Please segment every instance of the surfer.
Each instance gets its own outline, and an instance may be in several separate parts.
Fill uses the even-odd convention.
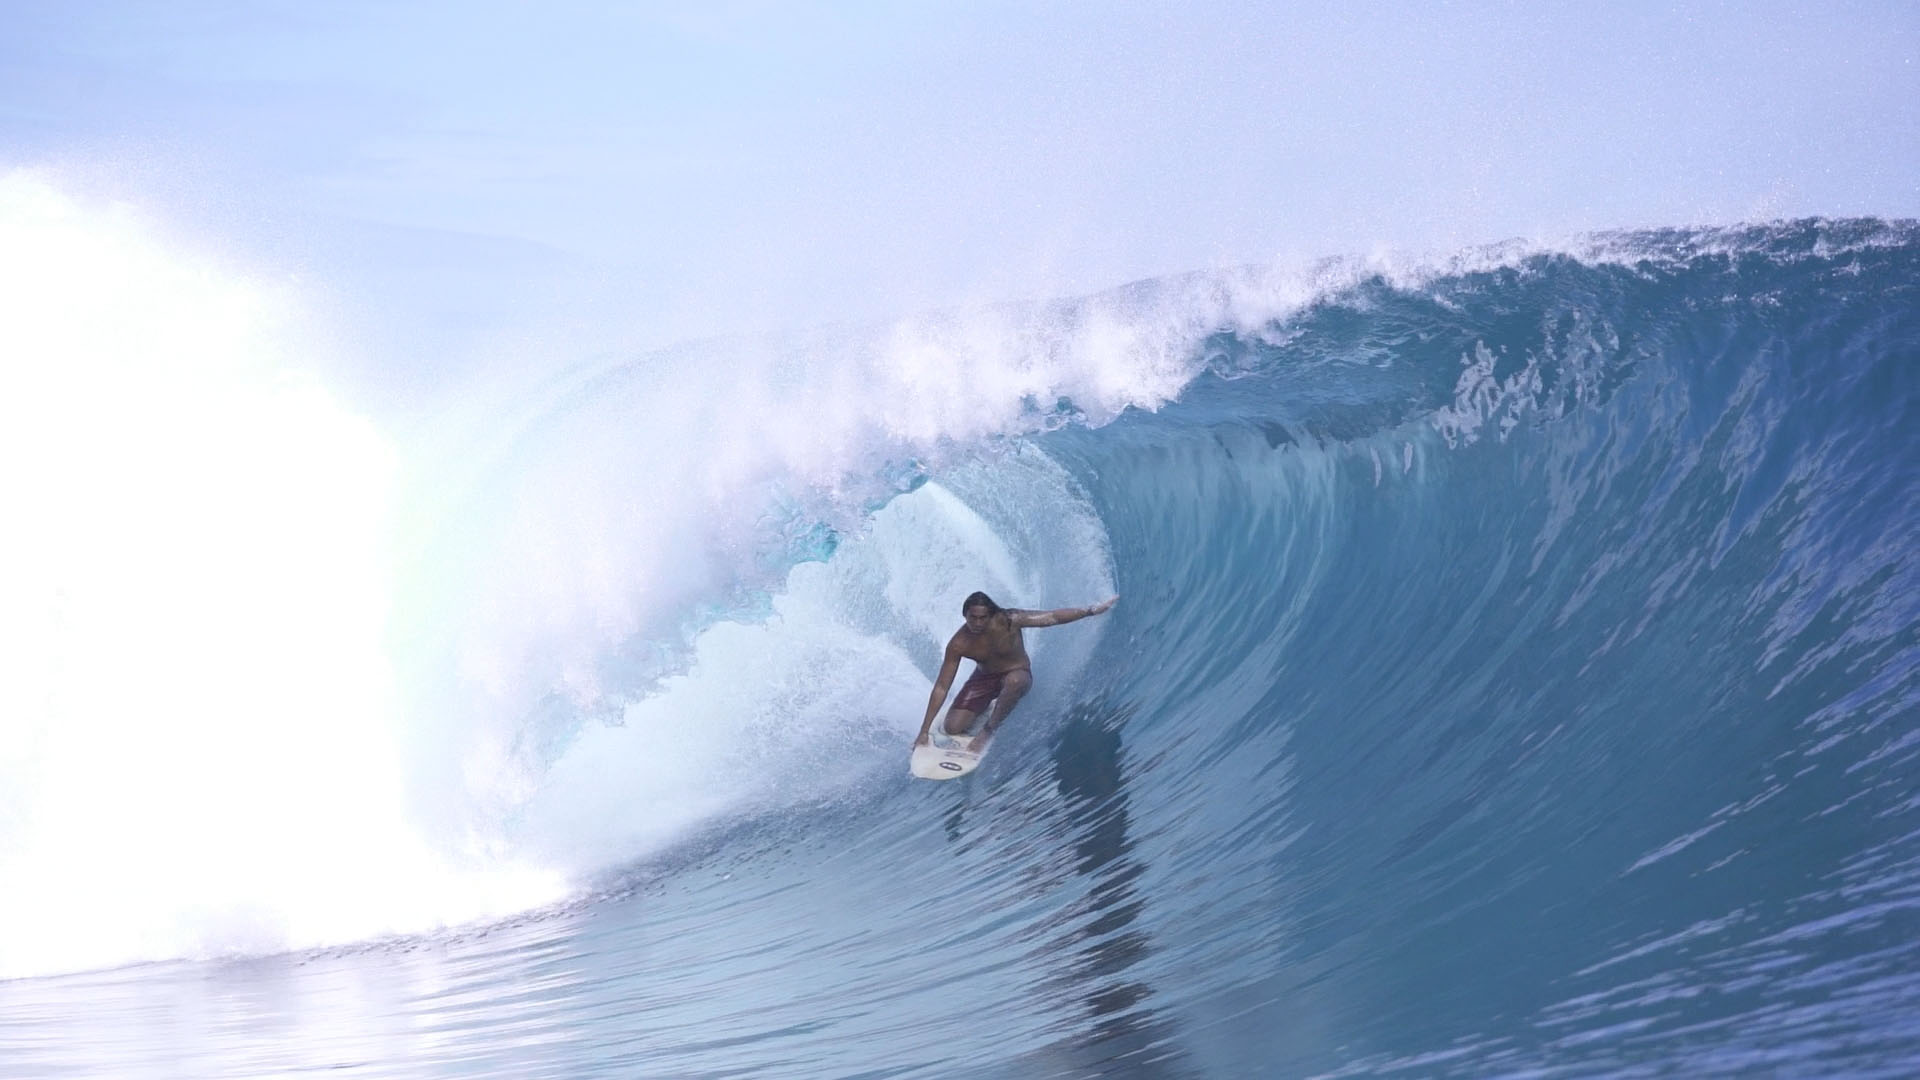
[[[962,658],[975,660],[976,668],[961,689],[943,723],[943,733],[956,737],[970,737],[979,714],[991,703],[993,710],[971,745],[982,748],[1032,684],[1030,661],[1022,639],[1023,628],[1058,626],[1105,613],[1119,600],[1118,595],[1091,606],[1043,611],[1000,608],[986,593],[975,591],[963,601],[964,624],[946,645],[942,666],[935,681],[923,723],[913,746],[928,745],[933,721],[947,697]]]

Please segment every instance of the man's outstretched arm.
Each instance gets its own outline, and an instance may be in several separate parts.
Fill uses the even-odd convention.
[[[1044,627],[1062,625],[1088,617],[1103,614],[1112,608],[1120,597],[1115,596],[1096,604],[1084,607],[1066,608],[1047,611],[1008,611],[1014,626],[1027,627]]]

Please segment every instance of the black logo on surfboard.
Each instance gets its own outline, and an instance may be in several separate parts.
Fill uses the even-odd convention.
[[[955,763],[947,761],[938,762],[940,768],[952,771],[961,771],[961,766]]]

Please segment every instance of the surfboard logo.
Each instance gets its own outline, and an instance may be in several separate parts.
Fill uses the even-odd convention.
[[[951,771],[961,771],[961,766],[951,761],[943,761],[938,763],[940,768]]]

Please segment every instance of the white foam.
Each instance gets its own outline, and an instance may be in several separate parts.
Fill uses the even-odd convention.
[[[514,855],[538,856],[569,872],[633,856],[692,824],[773,799],[817,797],[843,781],[819,759],[801,787],[711,782],[759,754],[864,730],[889,747],[917,722],[933,650],[958,596],[986,584],[1013,602],[1083,602],[1106,586],[1099,527],[1056,469],[1017,451],[968,472],[955,441],[1045,424],[1034,404],[1071,391],[1110,410],[1177,392],[1171,337],[1104,326],[1069,348],[1003,354],[1005,327],[977,339],[980,352],[952,354],[937,331],[902,349],[895,339],[676,357],[597,383],[523,427],[499,431],[488,456],[460,470],[400,460],[390,440],[306,375],[314,336],[292,295],[163,240],[130,209],[79,206],[39,180],[13,175],[0,184],[0,323],[7,382],[0,487],[13,526],[0,539],[0,664],[8,719],[0,738],[0,974],[28,974],[183,955],[292,948],[455,924],[558,898],[567,881]],[[583,728],[573,752],[554,757],[574,731],[541,729],[527,710],[556,696],[571,722],[634,697],[635,683],[608,684],[604,657],[636,641],[671,640],[696,605],[731,588],[787,524],[824,516],[851,530],[886,486],[864,482],[878,461],[945,462],[954,480],[901,500],[825,565],[794,570],[765,626],[714,625],[694,643],[695,668],[660,694],[626,706],[627,729]],[[894,623],[846,624],[857,597]],[[610,806],[607,822],[583,824],[578,812]]]
[[[552,893],[554,879],[456,865],[425,846],[410,827],[395,740],[394,684],[382,649],[391,570],[387,528],[397,462],[384,438],[291,366],[301,340],[288,299],[206,261],[166,248],[130,210],[81,207],[30,176],[0,177],[0,497],[9,524],[0,533],[0,952],[0,977],[229,950],[263,951],[428,927],[511,909]]]
[[[864,780],[895,779],[927,704],[931,675],[947,638],[959,625],[959,602],[980,587],[1010,606],[1056,606],[1104,596],[1112,583],[1109,556],[1096,517],[1059,467],[1031,450],[957,471],[955,488],[1000,492],[1005,501],[980,496],[977,508],[940,483],[929,483],[878,511],[866,533],[840,547],[829,561],[794,567],[764,624],[720,623],[699,634],[692,669],[624,710],[618,725],[590,725],[544,776],[519,818],[516,840],[525,850],[581,876],[643,856],[714,820],[827,799]],[[1046,686],[1056,694],[1072,682],[1094,638],[1086,629],[1033,634],[1030,645]],[[1026,715],[1044,715],[1046,698],[1037,694]]]

